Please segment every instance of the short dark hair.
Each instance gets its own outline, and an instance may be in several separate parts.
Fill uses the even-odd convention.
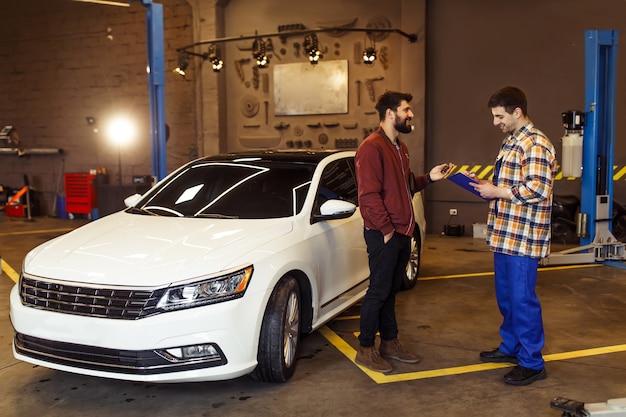
[[[413,96],[409,93],[405,93],[392,91],[385,91],[378,99],[375,107],[378,112],[379,116],[379,120],[382,121],[385,119],[386,110],[389,109],[396,111],[400,104],[402,100],[406,100],[408,102],[412,101]]]
[[[506,86],[496,91],[490,98],[488,102],[488,108],[500,107],[504,107],[507,113],[512,114],[515,109],[519,107],[524,115],[527,115],[527,100],[523,91],[518,88],[510,86]]]

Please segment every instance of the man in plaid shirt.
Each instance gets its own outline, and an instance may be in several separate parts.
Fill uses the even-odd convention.
[[[544,334],[540,303],[535,290],[539,259],[549,255],[551,233],[550,224],[554,177],[557,169],[556,153],[553,145],[545,135],[533,125],[527,114],[527,101],[524,93],[516,87],[504,87],[493,94],[487,103],[493,115],[493,124],[507,134],[496,159],[492,181],[476,180],[474,187],[483,198],[491,199],[487,223],[488,243],[494,255],[495,289],[499,309],[503,317],[500,332],[502,340],[498,348],[491,351],[481,352],[480,359],[486,362],[509,362],[518,364],[503,377],[505,382],[512,385],[526,385],[547,377],[541,351],[544,345]]]

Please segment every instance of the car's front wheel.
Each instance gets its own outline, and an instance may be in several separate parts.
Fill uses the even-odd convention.
[[[403,281],[401,290],[408,290],[412,288],[416,285],[419,273],[422,241],[421,240],[421,234],[418,225],[416,225],[411,241],[411,249],[410,258],[406,268],[406,272]]]
[[[264,315],[261,329],[257,359],[258,364],[251,376],[255,379],[268,382],[285,382],[292,376],[295,370],[297,353],[299,344],[301,308],[299,287],[297,281],[292,276],[285,276],[277,285],[270,298]]]

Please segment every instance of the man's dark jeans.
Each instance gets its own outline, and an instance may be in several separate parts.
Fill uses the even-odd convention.
[[[376,333],[379,330],[382,340],[391,340],[397,338],[398,330],[395,313],[395,301],[396,293],[400,290],[403,279],[406,273],[406,267],[410,257],[410,237],[396,232],[386,245],[381,231],[364,228],[364,236],[368,253],[370,273],[370,283],[361,307],[360,320],[360,333],[359,337],[360,345],[364,347],[374,346]]]

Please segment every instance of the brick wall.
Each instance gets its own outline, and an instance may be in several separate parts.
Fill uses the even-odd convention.
[[[63,191],[61,177],[64,172],[86,172],[99,166],[104,167],[110,175],[111,181],[118,181],[118,163],[121,156],[123,181],[129,184],[131,175],[151,174],[146,32],[146,8],[139,2],[131,2],[130,7],[118,7],[74,2],[67,0],[27,0],[20,2],[0,2],[0,11],[4,23],[0,27],[0,126],[13,125],[20,137],[19,147],[26,150],[25,156],[0,154],[0,184],[18,188],[23,185],[23,175],[27,175],[33,187],[43,193],[46,200],[45,209],[50,213],[54,195]],[[196,143],[194,106],[195,96],[193,83],[180,81],[169,69],[175,68],[177,60],[176,47],[192,43],[191,10],[186,0],[168,0],[164,5],[166,121],[171,133],[167,145],[169,170],[196,155]],[[123,114],[137,121],[137,134],[134,142],[123,148],[111,143],[106,134],[106,123],[117,114]],[[63,149],[63,153],[50,155],[30,154],[28,149]],[[92,117],[96,123],[89,124],[86,117]],[[0,148],[8,145],[0,141]]]

